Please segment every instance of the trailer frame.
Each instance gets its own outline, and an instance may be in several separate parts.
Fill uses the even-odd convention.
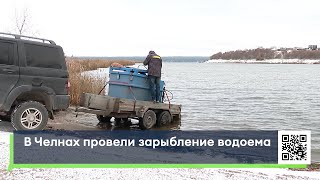
[[[112,97],[110,96],[93,94],[89,93],[84,93],[81,95],[80,106],[76,108],[76,112],[81,112],[93,114],[96,114],[99,120],[99,118],[111,119],[113,117],[117,119],[124,118],[131,118],[139,120],[140,127],[143,129],[149,129],[156,125],[160,126],[177,120],[181,120],[181,105],[177,105],[169,103],[157,103],[150,101],[144,101],[129,99]]]

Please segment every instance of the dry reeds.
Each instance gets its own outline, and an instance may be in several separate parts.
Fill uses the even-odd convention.
[[[92,76],[84,74],[83,73],[83,72],[93,70],[95,70],[99,68],[106,68],[110,66],[113,62],[119,63],[125,66],[130,65],[134,65],[135,63],[134,61],[122,60],[88,60],[72,59],[68,59],[67,57],[67,64],[69,75],[69,81],[71,85],[70,90],[70,95],[71,99],[70,101],[71,105],[79,105],[80,101],[81,94],[84,93],[93,93],[97,94],[102,89],[106,82],[106,76],[98,77],[100,76]]]

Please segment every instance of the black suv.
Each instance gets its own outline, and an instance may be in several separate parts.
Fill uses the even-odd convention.
[[[41,130],[45,128],[49,118],[53,119],[53,111],[67,109],[69,105],[69,98],[68,91],[70,84],[68,81],[68,74],[63,49],[50,40],[25,36],[4,33],[0,33],[0,119],[10,119],[15,129],[20,130]]]

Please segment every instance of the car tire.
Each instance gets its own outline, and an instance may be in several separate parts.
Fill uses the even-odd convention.
[[[34,101],[28,101],[20,103],[18,106],[16,106],[11,115],[11,122],[13,126],[16,130],[42,130],[46,127],[48,120],[48,112],[44,105],[38,102]]]

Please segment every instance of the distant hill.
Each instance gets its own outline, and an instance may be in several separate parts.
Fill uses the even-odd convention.
[[[203,62],[209,60],[209,57],[201,56],[162,56],[163,61],[166,62]],[[107,57],[95,57],[85,56],[77,57],[77,58],[84,59],[97,59],[114,60],[130,60],[134,61],[141,62],[145,60],[146,56],[125,56]]]
[[[257,60],[274,59],[320,59],[320,50],[299,49],[287,48],[276,49],[264,48],[258,48],[256,49],[240,50],[225,52],[224,53],[220,52],[210,56],[210,59],[214,59],[233,60],[244,60],[253,59]]]

